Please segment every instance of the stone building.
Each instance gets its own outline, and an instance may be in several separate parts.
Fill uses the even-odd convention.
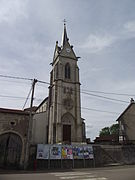
[[[36,147],[37,144],[54,144],[56,143],[65,144],[82,143],[86,141],[85,132],[85,125],[84,120],[81,116],[80,88],[79,71],[78,64],[77,66],[78,57],[76,56],[72,46],[70,45],[66,30],[66,26],[64,23],[64,32],[62,38],[62,43],[61,48],[56,41],[56,44],[52,63],[52,70],[50,76],[49,96],[42,101],[40,105],[32,110],[32,120],[30,117],[30,109],[23,110],[4,109],[0,108],[0,165],[4,164],[24,165],[28,159],[29,150],[26,146],[29,144],[28,148],[31,146]]]
[[[79,142],[79,143],[83,141],[83,130],[81,114],[80,93],[80,92],[79,69],[77,64],[78,58],[77,58],[73,49],[73,46],[70,45],[66,30],[66,26],[64,23],[64,31],[62,39],[62,43],[61,47],[59,46],[57,41],[56,43],[53,60],[52,64],[52,68],[50,80],[49,102],[49,124],[48,143],[68,143]]]
[[[25,159],[25,155],[27,139],[28,130],[29,114],[27,111],[17,110],[0,108],[0,167],[4,166],[2,165],[8,166],[12,166],[12,165],[16,167],[21,166],[23,166]]]
[[[119,124],[119,141],[120,143],[129,144],[135,144],[135,102],[132,98],[131,101],[129,105],[124,111],[118,118],[117,120]]]
[[[34,144],[40,143],[44,143],[55,144],[55,143],[66,144],[81,143],[86,141],[85,132],[85,126],[84,119],[81,118],[80,90],[79,71],[78,64],[77,66],[78,57],[76,56],[72,45],[70,45],[66,30],[66,26],[64,23],[64,30],[62,38],[62,45],[58,47],[58,42],[56,42],[52,65],[52,70],[50,76],[49,97],[42,102],[37,109],[33,119],[33,123],[32,142]],[[40,128],[40,131],[37,130]]]

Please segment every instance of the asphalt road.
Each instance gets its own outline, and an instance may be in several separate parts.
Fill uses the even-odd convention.
[[[43,172],[29,173],[29,172],[17,174],[17,172],[14,174],[0,174],[0,180],[73,180],[71,179],[76,180],[135,180],[135,166],[118,166],[116,167],[103,168],[87,169],[80,169],[68,171],[56,172]]]

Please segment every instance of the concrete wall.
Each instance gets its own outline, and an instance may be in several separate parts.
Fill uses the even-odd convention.
[[[32,144],[46,144],[47,142],[48,124],[48,112],[46,111],[47,112],[36,113],[33,117],[33,121],[32,136]]]

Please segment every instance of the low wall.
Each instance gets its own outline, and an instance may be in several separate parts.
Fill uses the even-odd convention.
[[[84,168],[101,167],[117,163],[124,165],[125,164],[135,164],[135,145],[123,145],[125,146],[119,145],[93,145],[94,157],[94,159],[75,159],[71,160],[69,159],[51,160],[36,160],[36,147],[32,149],[32,152],[30,156],[29,167],[31,169],[58,169],[65,168],[69,169],[74,168]]]
[[[120,145],[102,145],[98,146],[94,146],[94,150],[95,164],[96,167],[101,166],[102,166],[115,163],[124,164],[135,164],[135,145],[122,145],[124,146]]]

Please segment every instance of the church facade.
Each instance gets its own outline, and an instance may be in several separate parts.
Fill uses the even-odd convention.
[[[66,26],[64,23],[64,30],[62,38],[62,45],[58,47],[58,42],[56,42],[52,65],[52,70],[50,76],[49,97],[41,103],[37,109],[37,114],[35,114],[33,122],[33,137],[36,137],[35,141],[37,144],[37,137],[41,136],[36,130],[36,126],[40,126],[39,123],[43,124],[44,121],[47,130],[46,139],[46,143],[53,144],[57,143],[64,144],[80,143],[85,142],[85,126],[84,119],[81,118],[81,109],[80,94],[80,90],[79,69],[77,63],[78,59],[76,56],[72,46],[70,45],[69,40],[67,36]],[[43,112],[46,117],[46,124],[43,118],[42,123],[38,120]],[[41,130],[40,134],[42,134]],[[33,141],[34,143],[34,138]],[[39,142],[42,143],[44,142]]]
[[[48,139],[48,143],[52,144],[57,143],[64,143],[79,142],[79,143],[83,141],[83,126],[81,116],[80,93],[80,92],[79,69],[77,63],[78,59],[75,54],[73,48],[74,47],[70,45],[66,30],[66,26],[64,23],[64,31],[62,39],[62,43],[61,48],[59,45],[58,47],[58,42],[56,42],[55,50],[52,64],[52,68],[50,80],[49,95],[49,126]]]
[[[22,167],[26,162],[27,157],[25,157],[30,151],[26,145],[28,143],[30,148],[30,146],[35,147],[39,144],[80,144],[86,142],[85,130],[85,126],[84,119],[81,118],[81,111],[80,90],[79,69],[77,64],[78,58],[75,54],[73,47],[69,42],[66,29],[66,25],[64,23],[64,30],[62,38],[62,44],[60,47],[56,41],[54,54],[52,63],[52,69],[50,73],[50,77],[49,96],[43,100],[39,106],[32,112],[32,123],[30,120],[29,108],[23,111],[21,110],[1,109],[0,120],[0,149],[1,147],[0,156],[0,167],[4,164],[9,165],[7,164],[13,165],[16,161],[17,157],[17,166],[19,163]],[[29,139],[29,132],[32,133]],[[4,152],[2,149],[5,149]],[[31,123],[31,127],[29,124]]]

